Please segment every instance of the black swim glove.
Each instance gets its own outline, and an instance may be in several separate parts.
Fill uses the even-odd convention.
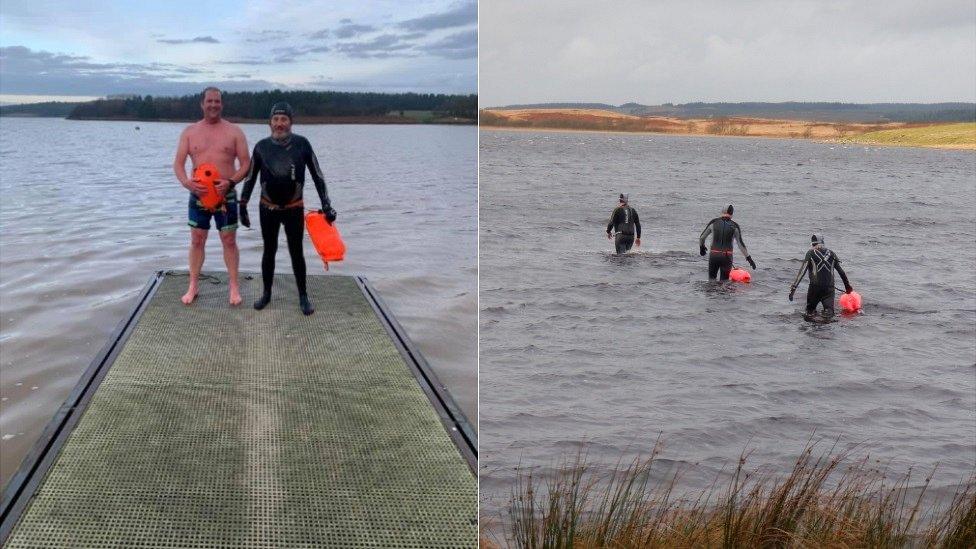
[[[757,266],[753,259],[752,260],[751,256],[747,256],[746,259],[747,261],[751,266],[754,270],[757,269]]]
[[[334,222],[337,217],[337,213],[333,207],[329,206],[322,209],[318,212],[323,213],[326,219],[330,224]]]
[[[705,256],[707,252],[707,248],[703,245],[700,245],[700,254],[701,256]]]
[[[247,202],[239,202],[239,216],[241,224],[245,227],[250,228],[251,224],[250,223],[249,215],[247,209]]]
[[[789,295],[789,301],[793,302],[792,301],[794,300],[794,296],[796,289],[796,287],[795,286],[791,286],[790,292]]]

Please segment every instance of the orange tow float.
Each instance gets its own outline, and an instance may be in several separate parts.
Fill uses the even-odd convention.
[[[318,211],[308,211],[305,216],[306,229],[318,254],[326,265],[330,262],[343,260],[346,248],[340,234],[334,224],[328,222],[323,212]]]
[[[197,167],[194,171],[194,178],[202,182],[207,189],[206,194],[198,198],[201,204],[206,210],[215,211],[224,203],[224,197],[217,192],[215,185],[215,181],[220,178],[219,171],[214,164],[204,163]]]

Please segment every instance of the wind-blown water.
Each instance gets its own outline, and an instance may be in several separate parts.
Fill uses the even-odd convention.
[[[187,268],[186,192],[172,176],[171,166],[182,123],[89,122],[3,118],[0,124],[0,375],[0,433],[3,449],[0,465],[0,484],[6,481],[155,270]],[[295,131],[309,138],[320,160],[348,250],[346,261],[332,265],[334,274],[364,274],[375,286],[469,417],[476,418],[477,320],[476,129],[472,127],[415,126],[297,126]],[[255,230],[240,229],[241,271],[259,272],[262,247],[255,203],[250,207]],[[225,270],[216,233],[210,235],[204,270]],[[304,249],[310,275],[323,273],[323,266],[308,240]],[[264,125],[243,125],[250,147],[270,132]],[[276,272],[292,272],[282,234]],[[309,208],[319,203],[310,179],[305,192]],[[329,305],[316,300],[318,309]]]
[[[609,463],[650,449],[660,432],[664,437],[664,463],[685,464],[684,485],[702,489],[746,448],[755,450],[749,461],[781,472],[793,462],[809,437],[854,443],[903,472],[910,465],[939,469],[934,482],[946,486],[959,482],[976,467],[976,159],[972,152],[843,146],[809,141],[612,134],[482,131],[480,146],[480,283],[481,481],[483,516],[493,517],[506,503],[516,465],[547,468],[588,441],[590,461]],[[806,281],[791,304],[786,296],[813,233],[823,234],[865,301],[863,314],[823,325],[803,321]],[[758,268],[750,285],[707,282],[707,259],[699,256],[697,239],[706,222],[730,202]],[[603,232],[619,192],[628,192],[643,224],[643,249],[617,258]],[[747,265],[736,249],[736,264]]]

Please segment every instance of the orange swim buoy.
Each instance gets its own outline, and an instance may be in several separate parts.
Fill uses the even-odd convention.
[[[215,211],[224,203],[224,197],[217,192],[215,185],[215,181],[220,178],[219,171],[214,164],[204,163],[197,167],[194,171],[194,178],[200,180],[208,190],[203,196],[199,197],[199,201],[206,210]]]
[[[328,222],[323,213],[316,211],[306,212],[305,221],[307,231],[317,252],[325,263],[344,260],[346,247],[335,225]]]
[[[839,299],[839,303],[843,311],[848,312],[856,312],[862,308],[862,298],[857,292],[851,291],[853,292],[842,294]]]
[[[751,282],[751,274],[747,271],[743,269],[737,268],[733,268],[730,272],[729,277],[731,281],[738,282],[742,282],[747,283]]]

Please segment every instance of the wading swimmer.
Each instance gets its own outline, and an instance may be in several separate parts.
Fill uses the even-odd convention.
[[[607,238],[615,241],[615,248],[618,255],[627,252],[635,243],[638,248],[641,243],[641,227],[636,210],[628,205],[628,194],[619,194],[619,205],[612,211],[607,227]],[[616,231],[616,236],[612,236],[612,231]]]
[[[715,279],[720,272],[720,280],[728,280],[729,274],[733,267],[733,250],[732,246],[733,240],[737,242],[739,249],[753,269],[756,269],[756,264],[751,257],[742,239],[741,232],[739,225],[731,219],[733,214],[733,206],[729,205],[722,210],[721,216],[710,221],[700,235],[700,255],[704,256],[709,253],[708,275],[710,279]],[[710,250],[706,248],[705,241],[709,234],[713,235]]]
[[[259,216],[264,249],[262,259],[263,296],[254,303],[254,309],[261,310],[270,303],[279,233],[283,225],[298,290],[301,310],[306,315],[312,314],[314,309],[306,291],[306,266],[303,254],[304,214],[303,190],[306,168],[310,173],[327,219],[330,223],[336,220],[336,212],[331,206],[323,174],[309,141],[304,137],[292,133],[293,110],[288,103],[278,102],[271,109],[270,122],[271,136],[263,139],[255,145],[245,180],[240,201],[241,220],[246,227],[251,226],[246,207],[259,173],[261,181]]]
[[[793,301],[794,295],[798,285],[808,271],[810,280],[807,294],[806,313],[808,317],[815,313],[818,303],[823,305],[823,316],[829,318],[834,314],[834,294],[835,287],[833,271],[837,271],[843,281],[845,288],[845,293],[851,293],[853,289],[836,255],[830,250],[825,247],[823,238],[813,235],[811,239],[811,248],[806,254],[794,282],[791,286],[788,300]]]
[[[190,281],[187,291],[181,298],[184,304],[191,304],[198,292],[198,281],[205,255],[205,245],[212,218],[220,235],[224,259],[229,275],[229,301],[231,305],[239,305],[241,301],[238,276],[239,252],[236,241],[238,207],[234,184],[242,178],[248,167],[248,153],[246,139],[239,127],[222,119],[222,103],[220,90],[214,87],[207,87],[201,95],[202,120],[185,128],[180,137],[173,167],[174,173],[182,185],[190,191],[189,206],[190,245],[189,256]],[[223,203],[214,210],[205,209],[199,199],[206,194],[207,189],[200,180],[188,176],[185,165],[187,156],[191,158],[194,168],[206,163],[213,164],[223,177],[215,181],[216,190],[224,198]]]

